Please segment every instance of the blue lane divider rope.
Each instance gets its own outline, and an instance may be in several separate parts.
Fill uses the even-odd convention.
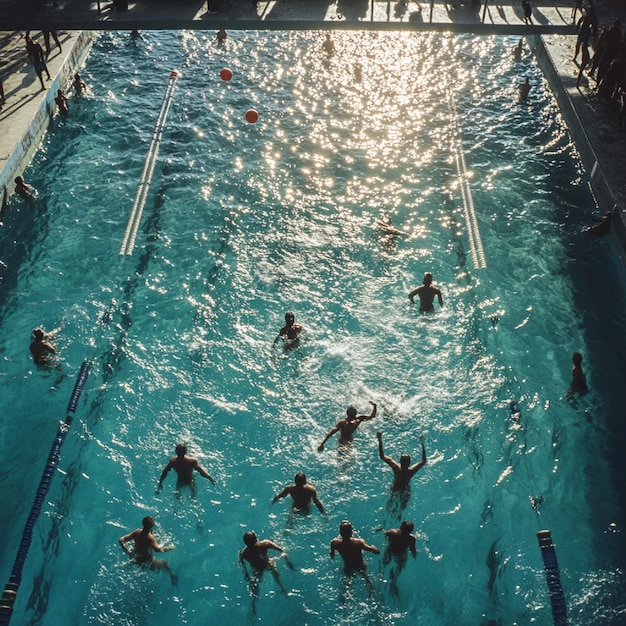
[[[561,583],[559,569],[554,545],[552,541],[550,530],[542,530],[537,533],[537,537],[541,551],[547,578],[547,583],[552,609],[554,626],[568,626],[565,600]]]
[[[0,599],[0,626],[4,626],[9,624],[22,577],[22,570],[32,541],[33,529],[36,521],[41,512],[42,506],[51,484],[55,469],[59,462],[61,447],[70,428],[77,405],[89,373],[91,362],[85,361],[81,366],[68,404],[66,419],[60,423],[54,440],[49,453],[30,513],[25,524],[21,540],[10,576]]]

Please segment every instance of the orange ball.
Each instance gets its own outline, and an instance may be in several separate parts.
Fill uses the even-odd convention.
[[[247,122],[252,124],[257,122],[259,118],[259,116],[258,112],[254,109],[250,109],[245,113],[245,118]]]
[[[220,76],[222,80],[226,81],[230,81],[232,79],[233,75],[232,71],[228,68],[223,68],[220,72]]]

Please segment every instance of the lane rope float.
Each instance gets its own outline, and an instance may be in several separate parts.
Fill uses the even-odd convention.
[[[466,225],[469,241],[470,255],[475,269],[483,269],[487,267],[484,250],[472,194],[461,138],[461,129],[457,110],[452,93],[449,93],[448,102],[453,129],[452,150],[454,154],[463,206]]]
[[[91,361],[84,361],[80,369],[68,405],[65,420],[60,423],[48,456],[44,470],[28,517],[23,530],[22,536],[11,573],[0,600],[0,625],[4,626],[9,624],[12,614],[13,608],[21,582],[23,568],[32,540],[34,525],[40,513],[51,484],[52,478],[59,461],[61,448],[71,425],[75,411],[89,373]]]
[[[120,255],[131,255],[133,251],[135,242],[155,167],[166,121],[177,79],[179,75],[177,71],[172,71],[166,88],[161,107],[155,126],[138,187],[119,252]]]

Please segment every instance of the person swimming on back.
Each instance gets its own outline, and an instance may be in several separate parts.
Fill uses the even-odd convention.
[[[441,292],[439,289],[432,286],[433,278],[432,274],[428,272],[424,274],[422,286],[419,287],[411,291],[408,295],[409,300],[414,304],[414,296],[417,295],[420,300],[420,312],[434,312],[434,300],[436,295],[438,299],[440,306],[443,306],[443,301]]]
[[[302,330],[302,326],[295,323],[295,315],[291,312],[287,312],[285,315],[285,325],[280,330],[273,343],[274,347],[281,337],[285,340],[285,349],[296,347],[299,341],[299,336]]]

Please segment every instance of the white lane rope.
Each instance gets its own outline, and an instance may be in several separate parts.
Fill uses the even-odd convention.
[[[170,76],[161,107],[155,126],[137,191],[119,252],[120,255],[132,255],[136,238],[150,186],[167,117],[171,103],[173,94],[178,76],[178,72],[172,71]]]
[[[462,143],[461,129],[453,94],[449,93],[448,102],[452,125],[453,133],[451,142],[456,164],[468,236],[470,255],[475,269],[486,269],[486,260],[474,204],[470,183],[470,176],[467,169]]]

